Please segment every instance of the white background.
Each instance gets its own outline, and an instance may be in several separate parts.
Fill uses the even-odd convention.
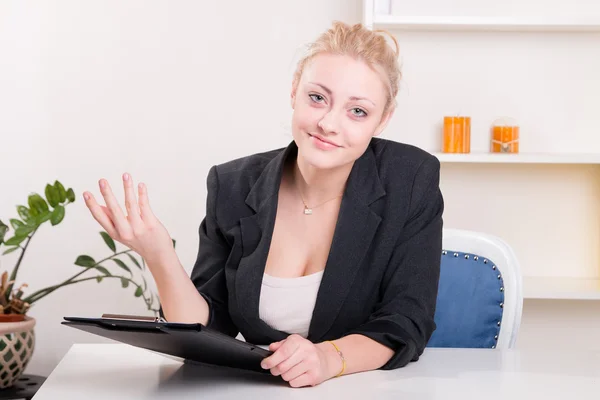
[[[177,242],[178,254],[189,272],[197,252],[197,230],[205,210],[205,181],[209,166],[235,158],[287,145],[291,139],[289,93],[294,65],[304,46],[337,19],[347,22],[361,22],[361,0],[245,1],[40,1],[0,1],[0,216],[5,222],[16,215],[15,204],[24,204],[29,192],[43,193],[45,184],[58,179],[76,191],[77,203],[68,206],[65,221],[57,227],[44,226],[34,238],[19,275],[19,282],[27,282],[32,290],[60,282],[80,270],[72,261],[84,252],[99,259],[110,254],[97,232],[101,229],[88,213],[80,194],[90,189],[98,196],[97,179],[107,177],[121,199],[120,175],[126,171],[147,183],[153,208]],[[416,144],[432,152],[440,149],[439,127],[444,115],[459,113],[473,116],[472,149],[487,151],[487,129],[495,117],[509,114],[522,124],[522,152],[600,152],[598,129],[600,122],[600,38],[599,34],[435,33],[396,32],[401,46],[404,79],[398,99],[399,110],[383,137]],[[484,230],[502,236],[514,246],[528,275],[598,276],[600,232],[598,208],[600,176],[596,167],[443,165],[442,188],[447,201],[446,227]],[[147,314],[144,303],[116,280],[84,283],[59,290],[35,305],[30,314],[38,320],[36,350],[28,372],[47,375],[74,342],[99,342],[103,339],[59,325],[65,315],[98,316],[103,312]],[[595,346],[600,329],[598,302],[529,302],[525,306],[521,345],[558,345],[564,332],[579,336],[581,346]],[[555,2],[558,13],[590,14],[576,2]],[[452,9],[440,1],[429,1],[438,14],[447,15]],[[16,254],[0,257],[0,269],[12,269]],[[477,11],[497,14],[488,1]],[[411,16],[431,9],[411,7]]]

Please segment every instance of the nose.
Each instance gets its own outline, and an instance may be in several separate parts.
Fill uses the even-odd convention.
[[[332,109],[325,114],[318,123],[319,128],[326,134],[335,134],[339,132],[339,120],[334,110]]]

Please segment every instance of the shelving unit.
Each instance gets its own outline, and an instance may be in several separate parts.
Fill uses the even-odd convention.
[[[364,0],[364,24],[371,29],[387,29],[391,31],[403,31],[424,32],[428,31],[445,32],[463,31],[468,32],[554,32],[558,33],[581,32],[600,32],[600,16],[592,17],[583,14],[579,17],[502,17],[455,16],[421,16],[392,13],[392,0]],[[502,164],[563,166],[576,165],[600,165],[600,154],[560,153],[556,154],[532,153],[508,154],[481,153],[451,154],[438,152],[433,154],[444,164],[498,164],[500,169]],[[568,277],[569,272],[565,270],[565,276],[541,276],[535,277],[527,276],[527,266],[522,264],[523,271],[525,275],[523,279],[524,297],[528,299],[561,300],[600,300],[600,276],[585,278]]]
[[[600,19],[592,18],[574,18],[570,17],[558,18],[541,18],[529,17],[525,18],[503,17],[441,16],[416,16],[404,15],[400,16],[391,14],[391,0],[365,0],[364,5],[364,23],[371,29],[417,30],[432,31],[489,31],[554,32],[600,32]]]

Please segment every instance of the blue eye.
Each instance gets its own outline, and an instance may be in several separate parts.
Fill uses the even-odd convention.
[[[366,116],[368,114],[365,111],[359,108],[353,108],[352,111],[355,116],[362,117]],[[356,113],[355,112],[355,111],[359,113],[358,114]]]
[[[313,102],[319,103],[323,101],[324,99],[324,97],[318,94],[309,94],[309,96]]]

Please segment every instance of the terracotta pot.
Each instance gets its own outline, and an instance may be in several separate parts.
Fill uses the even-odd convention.
[[[35,339],[34,328],[36,320],[30,317],[25,316],[23,321],[17,322],[0,322],[0,389],[6,388],[12,386],[19,378],[23,373],[33,354],[35,343]]]
[[[0,314],[0,323],[3,322],[21,322],[25,320],[25,315],[21,314]]]

